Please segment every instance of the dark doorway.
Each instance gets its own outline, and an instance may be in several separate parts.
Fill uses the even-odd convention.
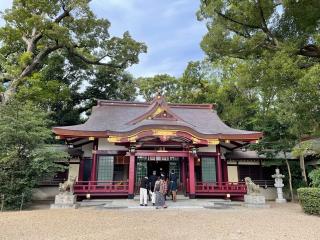
[[[90,181],[91,175],[92,163],[92,159],[88,158],[85,158],[84,161],[83,177],[83,181]]]
[[[169,172],[169,162],[167,161],[149,161],[147,162],[148,176],[151,176],[153,171],[155,170],[157,174],[157,176],[160,176],[161,171],[162,172],[166,175],[164,176],[168,176]]]

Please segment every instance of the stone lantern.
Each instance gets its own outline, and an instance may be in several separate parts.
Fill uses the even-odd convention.
[[[281,174],[280,173],[279,169],[277,168],[275,171],[277,172],[271,177],[275,179],[275,183],[274,186],[276,187],[277,191],[277,195],[276,202],[279,203],[285,203],[286,201],[287,200],[283,198],[283,193],[282,188],[284,187],[283,180],[283,179],[285,176]]]

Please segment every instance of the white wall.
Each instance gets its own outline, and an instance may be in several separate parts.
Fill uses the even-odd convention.
[[[206,147],[201,147],[199,148],[199,152],[216,152],[216,145],[209,145]]]
[[[82,151],[84,152],[83,156],[86,157],[90,157],[90,158],[92,157],[93,143],[90,143],[82,146]]]
[[[228,181],[231,182],[238,182],[238,167],[236,166],[227,166],[228,176]]]
[[[127,150],[127,148],[123,146],[119,146],[114,144],[115,143],[109,143],[106,138],[99,138],[98,145],[98,150],[114,150],[123,151]]]

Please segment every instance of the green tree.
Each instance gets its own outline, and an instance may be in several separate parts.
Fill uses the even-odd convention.
[[[294,201],[293,186],[292,167],[290,164],[288,157],[288,153],[290,153],[296,142],[295,136],[290,133],[289,127],[286,123],[282,122],[277,119],[277,115],[273,112],[268,112],[267,114],[261,115],[256,124],[257,126],[256,128],[264,133],[262,141],[258,144],[251,147],[256,150],[260,153],[265,154],[268,158],[272,159],[279,159],[279,154],[281,159],[282,159],[287,168],[288,176],[288,180],[291,198],[292,201]]]
[[[201,0],[200,10],[197,12],[199,20],[206,20],[207,24],[208,32],[201,42],[201,46],[208,55],[211,60],[221,57],[229,56],[244,59],[260,57],[266,51],[271,52],[286,51],[293,57],[302,55],[305,66],[319,62],[320,54],[319,42],[320,36],[318,31],[320,14],[320,2],[316,0],[306,0],[298,1],[256,0],[252,1],[246,0],[242,1],[232,0]]]
[[[89,85],[86,89],[82,95],[82,99],[86,102],[82,110],[86,111],[90,109],[95,104],[97,99],[120,100],[132,101],[135,99],[136,93],[135,85],[133,77],[131,74],[122,70],[115,71],[104,67],[98,67],[93,73],[93,75],[88,82]]]
[[[178,85],[179,83],[177,79],[167,74],[161,74],[151,77],[141,77],[135,80],[139,93],[146,101],[150,101],[159,93],[166,96],[168,102],[169,101],[175,101],[177,96]]]
[[[45,144],[51,137],[51,133],[48,127],[49,122],[47,119],[47,114],[38,108],[28,102],[9,101],[8,104],[0,106],[0,193],[5,195],[6,204],[6,208],[16,208],[19,206],[22,194],[24,195],[24,201],[27,202],[31,201],[32,190],[40,179],[44,176],[52,174],[63,169],[60,165],[54,163],[55,160],[60,160],[66,157],[65,153],[57,152],[45,146]]]
[[[320,57],[319,44],[319,36],[320,2],[315,0],[307,1],[282,1],[268,0],[264,1],[258,0],[252,1],[246,0],[242,1],[210,0],[201,0],[201,6],[197,14],[199,19],[207,23],[208,31],[200,45],[207,55],[209,60],[221,71],[221,86],[222,106],[227,105],[221,111],[223,118],[227,119],[228,123],[234,126],[237,122],[249,129],[259,129],[265,132],[270,133],[260,121],[267,116],[273,116],[268,121],[274,120],[273,126],[280,123],[286,126],[291,139],[298,142],[304,135],[319,135],[320,109],[316,106],[319,106],[319,61]],[[237,118],[242,119],[248,118],[249,126],[238,121]]]
[[[194,62],[192,61],[188,63],[187,67],[179,80],[179,89],[178,96],[179,102],[192,103],[215,103],[215,95],[218,84],[217,79],[211,71],[213,69],[210,64],[204,61],[196,61]]]
[[[116,69],[124,69],[133,64],[138,62],[138,55],[142,52],[146,52],[146,46],[132,39],[128,32],[125,32],[122,37],[110,37],[108,30],[110,24],[108,20],[104,19],[98,19],[90,9],[88,0],[55,0],[51,1],[43,0],[14,0],[12,8],[4,11],[3,16],[6,25],[0,29],[0,78],[2,94],[2,102],[8,101],[18,90],[21,85],[27,84],[30,78],[34,81],[34,77],[32,75],[42,69],[46,61],[51,54],[56,53],[64,55],[68,55],[68,59],[74,58],[88,65],[100,65]]]

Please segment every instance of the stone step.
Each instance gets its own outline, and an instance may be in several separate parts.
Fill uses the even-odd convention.
[[[181,195],[177,195],[177,200],[189,200],[191,199],[187,196]],[[140,195],[135,195],[134,198],[135,201],[139,201],[140,199]],[[171,200],[171,196],[170,196],[166,198],[168,199],[167,200],[171,201],[169,200]]]
[[[108,199],[86,199],[82,201],[79,201],[78,203],[80,206],[81,207],[98,206],[102,206],[106,204],[111,204],[112,202],[112,200]]]
[[[221,203],[231,202],[231,200],[229,199],[211,199],[208,201],[216,203],[220,203],[223,202]]]

